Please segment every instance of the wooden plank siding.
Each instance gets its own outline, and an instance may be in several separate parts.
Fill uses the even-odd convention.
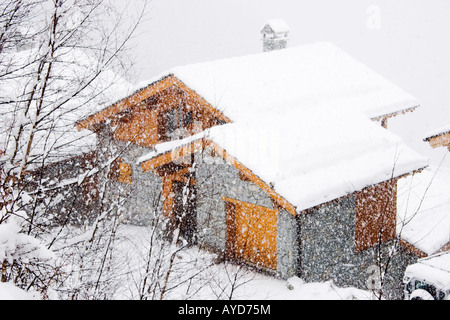
[[[366,188],[356,194],[356,203],[355,242],[355,251],[358,252],[365,250],[378,244],[383,243],[396,237],[396,211],[397,179],[393,179],[386,182],[381,183],[377,185]]]
[[[157,120],[155,117],[158,111],[167,110],[181,103],[193,109],[197,113],[193,116],[204,124],[203,129],[213,125],[209,122],[215,123],[220,122],[228,123],[232,121],[216,108],[210,104],[203,98],[174,76],[170,75],[158,81],[101,111],[80,121],[76,125],[78,130],[88,129],[108,119],[123,119],[124,122],[131,121],[130,132],[124,129],[120,130],[117,137],[131,142],[135,137],[145,126],[150,125],[154,131],[156,128]],[[150,140],[155,141],[155,132],[148,129],[142,131],[143,137],[141,143],[145,143],[146,146],[152,144],[147,141]],[[143,116],[142,125],[137,124],[138,119],[142,119]],[[160,110],[155,110],[151,112],[152,106]],[[180,94],[183,96],[180,101]]]
[[[223,197],[226,202],[227,218],[227,230],[228,234],[227,241],[227,255],[229,259],[235,259],[247,261],[256,266],[276,270],[277,268],[277,215],[280,213],[276,210],[229,198]]]
[[[192,98],[184,91],[174,85],[165,89],[131,109],[117,114],[111,117],[112,121],[112,126],[115,127],[114,138],[119,141],[130,142],[147,147],[152,147],[157,144],[172,140],[166,133],[167,125],[164,118],[172,110],[176,118],[177,129],[179,133],[175,138],[184,138],[216,125],[220,124],[221,119],[218,119],[214,114],[197,104],[191,102]],[[190,121],[187,124],[184,120],[189,117]]]

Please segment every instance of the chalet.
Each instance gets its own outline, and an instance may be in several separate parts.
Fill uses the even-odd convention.
[[[328,42],[264,52],[259,54],[177,67],[149,80],[147,85],[130,95],[78,122],[78,130],[91,130],[97,134],[99,155],[106,160],[119,149],[120,155],[111,167],[113,173],[101,177],[112,181],[110,193],[119,192],[128,196],[127,216],[136,223],[149,224],[154,219],[166,218],[170,230],[177,226],[183,239],[223,253],[227,259],[243,261],[285,278],[298,275],[307,281],[333,280],[339,285],[366,286],[368,267],[374,264],[377,247],[386,250],[396,239],[396,195],[398,179],[427,167],[427,160],[408,147],[396,136],[384,128],[388,118],[413,110],[419,105],[416,99]],[[393,266],[399,268],[391,273],[400,285],[404,268],[415,256],[407,251]]]

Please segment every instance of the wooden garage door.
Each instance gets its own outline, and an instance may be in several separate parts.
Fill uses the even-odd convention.
[[[277,217],[278,211],[269,208],[235,200],[234,199],[224,198],[227,202],[228,226],[228,253],[231,257],[247,261],[260,267],[272,269],[277,269]]]

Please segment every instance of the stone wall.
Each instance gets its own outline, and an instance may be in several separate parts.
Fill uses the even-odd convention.
[[[394,239],[380,246],[376,246],[360,252],[355,252],[355,194],[311,210],[298,216],[301,248],[300,255],[300,277],[307,282],[322,282],[332,280],[337,286],[352,286],[366,290],[370,288],[370,280],[377,276],[375,266],[379,266],[378,260],[384,267],[388,262],[388,267],[384,278],[383,289],[385,296],[394,299],[401,299],[402,293],[402,278],[406,266],[417,258],[397,245]],[[390,252],[395,247],[395,254]]]
[[[101,154],[99,164],[106,167],[99,173],[100,187],[105,189],[100,191],[104,194],[105,202],[117,207],[121,212],[123,221],[135,225],[149,225],[158,212],[162,213],[162,179],[151,172],[143,172],[141,165],[137,163],[137,159],[147,152],[151,152],[151,149],[134,144],[118,141],[112,138],[111,134],[107,129],[98,133],[98,149]],[[132,180],[130,184],[115,181],[108,178],[108,164],[114,157],[120,157],[124,163],[131,165],[132,170]]]
[[[298,275],[300,266],[299,265],[299,254],[298,227],[296,218],[290,213],[283,209],[278,216],[277,229],[277,271],[279,276],[286,279],[287,278]]]
[[[265,192],[252,182],[239,178],[239,171],[232,165],[225,162],[222,158],[216,157],[212,158],[203,153],[201,157],[196,157],[197,167],[196,173],[197,181],[197,215],[199,230],[199,237],[202,242],[208,246],[225,253],[227,237],[226,206],[223,197],[226,197],[270,208],[274,208],[274,204],[272,198]],[[298,250],[296,221],[294,217],[285,210],[281,210],[277,218],[277,262],[278,268],[277,272],[281,277],[286,278],[295,275],[297,271]]]

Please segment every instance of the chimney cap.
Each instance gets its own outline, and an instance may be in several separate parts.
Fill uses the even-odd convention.
[[[288,25],[284,19],[269,19],[265,24],[261,32],[264,33],[277,33],[275,34],[284,33],[289,33],[290,30]]]

